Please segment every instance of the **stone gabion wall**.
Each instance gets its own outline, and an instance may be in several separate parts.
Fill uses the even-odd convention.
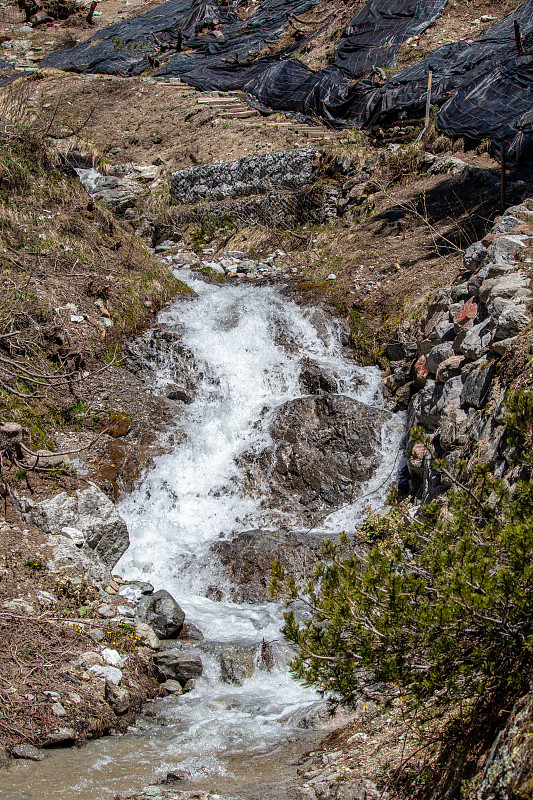
[[[262,155],[244,156],[237,161],[217,163],[192,167],[173,173],[171,181],[171,197],[177,203],[194,203],[207,200],[213,201],[264,194],[276,189],[299,189],[311,183],[320,160],[318,151],[313,148],[305,148]]]
[[[239,229],[255,222],[270,227],[294,227],[300,224],[309,222],[319,224],[326,223],[337,216],[337,205],[339,198],[339,193],[336,187],[320,185],[292,192],[284,191],[273,192],[229,201],[208,202],[198,205],[185,205],[173,213],[173,224],[179,228],[190,223],[211,224],[215,221],[222,225],[230,221],[234,228]]]
[[[432,456],[420,442],[408,447],[407,461],[411,488],[424,501],[451,485],[450,476],[456,472],[458,461],[467,457],[472,465],[477,462],[488,464],[499,475],[508,474],[510,452],[506,437],[504,404],[507,389],[500,378],[498,364],[502,357],[523,341],[532,321],[530,279],[533,262],[533,199],[508,209],[497,221],[492,233],[466,250],[464,257],[464,272],[452,287],[438,290],[432,297],[426,314],[419,327],[405,323],[399,326],[387,349],[390,363],[386,385],[398,408],[406,409],[408,434],[412,426],[421,426],[431,438],[432,445],[438,456],[445,459],[447,475],[432,468]]]

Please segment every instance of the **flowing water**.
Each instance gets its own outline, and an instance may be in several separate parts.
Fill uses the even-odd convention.
[[[155,717],[142,717],[136,730],[122,737],[109,737],[77,750],[59,752],[37,765],[15,764],[0,788],[0,798],[70,799],[74,791],[84,800],[104,800],[116,792],[154,781],[171,769],[180,768],[187,777],[184,787],[228,787],[244,796],[242,776],[283,748],[297,747],[298,740],[312,735],[297,723],[319,702],[316,694],[290,678],[286,664],[287,654],[279,634],[282,612],[277,604],[249,605],[207,599],[208,586],[229,588],[209,548],[218,538],[239,531],[288,523],[298,526],[298,518],[285,517],[275,508],[266,508],[244,492],[237,458],[245,452],[262,450],[269,443],[268,424],[276,406],[301,395],[299,377],[301,357],[308,356],[336,377],[338,391],[371,405],[382,405],[380,372],[374,368],[360,368],[344,355],[336,323],[327,322],[320,311],[300,308],[273,288],[206,284],[187,272],[180,274],[198,294],[193,301],[178,303],[160,315],[160,321],[178,332],[193,355],[200,379],[196,400],[176,420],[180,444],[159,458],[132,494],[121,501],[119,510],[129,526],[131,546],[115,570],[126,578],[147,580],[174,595],[188,616],[203,632],[206,640],[201,644],[204,673],[191,692],[181,698],[166,698],[151,705]],[[367,505],[379,506],[396,467],[403,422],[398,414],[382,430],[382,461],[359,501],[332,514],[321,527],[325,531],[354,530]],[[228,641],[247,649],[259,647],[263,639],[274,643],[274,667],[270,672],[259,667],[240,687],[222,682],[217,654]],[[171,349],[160,362],[155,387],[172,381]]]

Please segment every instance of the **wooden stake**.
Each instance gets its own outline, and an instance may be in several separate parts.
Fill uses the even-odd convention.
[[[92,24],[93,22],[93,16],[97,6],[97,0],[93,0],[90,4],[86,18],[87,23]]]
[[[429,127],[429,121],[431,105],[431,98],[432,78],[432,74],[433,74],[431,69],[429,69],[428,78],[428,83],[426,105],[425,128]]]
[[[514,30],[517,50],[519,56],[523,56],[525,53],[523,46],[522,37],[521,35],[520,24],[518,20],[514,20]]]
[[[501,193],[500,198],[502,207],[505,207],[506,203],[506,160],[507,148],[506,144],[502,141],[501,150]]]

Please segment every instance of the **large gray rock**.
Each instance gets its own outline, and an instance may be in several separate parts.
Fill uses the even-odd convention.
[[[119,686],[121,682],[123,674],[120,669],[107,665],[102,666],[98,665],[91,666],[88,671],[110,683]]]
[[[472,407],[478,409],[483,406],[487,397],[495,371],[494,363],[486,361],[482,361],[482,363],[471,370],[466,379],[461,393],[460,404],[462,408],[468,408]]]
[[[451,296],[453,304],[462,304],[469,298],[468,285],[466,281],[460,283],[453,286],[451,290]],[[452,308],[450,308],[450,312],[452,312]]]
[[[46,758],[47,754],[30,744],[26,743],[22,743],[14,746],[11,750],[11,754],[14,758],[21,759],[25,759],[35,761],[40,761]]]
[[[451,378],[460,375],[462,368],[465,362],[465,358],[460,355],[452,355],[444,361],[440,363],[436,373],[435,379],[437,383],[445,383]]]
[[[135,622],[135,635],[143,645],[153,650],[160,650],[160,640],[152,628],[148,624],[141,622]]]
[[[309,533],[282,529],[277,531],[253,530],[239,533],[230,541],[216,541],[210,549],[216,553],[232,584],[231,597],[235,602],[266,602],[273,599],[268,591],[273,561],[280,561],[287,573],[293,575],[298,586],[302,586],[311,576],[315,565],[320,556],[324,535],[319,533]]]
[[[528,693],[515,704],[506,726],[498,735],[489,753],[483,769],[478,780],[474,785],[474,791],[469,792],[468,797],[472,800],[523,800],[531,796],[531,771],[533,756],[532,736],[533,730],[533,695]]]
[[[496,261],[498,262],[489,261],[478,273],[479,279],[483,282],[488,279],[501,278],[513,274],[516,269],[516,262],[512,261],[507,262],[505,261]]]
[[[107,175],[121,178],[125,178],[142,183],[150,183],[156,179],[157,175],[157,167],[153,165],[141,165],[130,162],[122,164],[117,164],[110,167],[107,172]]]
[[[526,246],[523,236],[513,235],[500,235],[488,246],[487,259],[494,262],[511,260],[515,253]]]
[[[488,309],[496,328],[494,336],[494,340],[500,340],[516,336],[518,334],[527,327],[531,319],[524,306],[503,298],[496,298],[490,304]]]
[[[463,385],[461,376],[455,376],[444,383],[442,394],[438,400],[436,408],[438,413],[442,414],[445,409],[455,400],[461,397]]]
[[[430,315],[428,311],[428,318],[423,330],[424,337],[423,341],[433,343],[432,346],[440,342],[442,337],[443,331],[447,331],[450,323],[450,316],[447,308],[443,310],[439,308]],[[431,348],[427,349],[428,345],[426,345],[418,350],[423,354],[427,354]]]
[[[87,547],[94,551],[104,565],[111,568],[115,565],[130,545],[127,528],[112,501],[95,486],[84,490],[77,490],[74,495],[69,496],[64,492],[49,500],[45,500],[37,503],[28,498],[22,497],[16,499],[15,505],[22,519],[34,525],[47,534],[63,535],[62,529],[72,527],[82,532]]]
[[[53,732],[47,734],[42,746],[47,748],[62,747],[74,744],[76,740],[76,733],[74,729],[65,727]]]
[[[465,269],[472,272],[478,269],[486,258],[487,256],[487,249],[480,240],[467,248],[464,255],[463,263]]]
[[[409,323],[404,322],[399,325],[394,332],[392,337],[387,346],[386,353],[390,361],[398,361],[406,359],[411,359],[415,357],[417,349],[417,332],[414,326]]]
[[[453,344],[450,342],[444,342],[437,345],[431,349],[427,355],[426,362],[426,368],[430,373],[435,374],[440,364],[447,359],[453,354]],[[454,328],[453,323],[447,323],[452,331]]]
[[[505,215],[510,215],[515,218],[522,222],[528,222],[533,220],[533,211],[530,207],[531,203],[531,198],[518,205],[510,207],[505,211]]]
[[[295,519],[312,520],[316,524],[318,518],[359,495],[361,484],[372,476],[379,462],[382,426],[391,417],[387,411],[369,407],[351,398],[340,395],[325,395],[318,397],[297,398],[282,405],[269,429],[273,444],[259,454],[245,454],[240,461],[246,470],[246,479],[250,489],[261,494],[262,499],[295,514]]]
[[[185,347],[176,333],[163,327],[151,329],[127,345],[129,368],[142,380],[154,388],[156,394],[165,396],[173,400],[180,400],[188,405],[193,401],[199,384],[197,371],[192,352]]]
[[[144,192],[143,188],[136,182],[126,177],[122,178],[114,176],[99,176],[96,181],[90,192],[91,196],[119,213],[123,212],[127,209],[134,206],[139,198]]]
[[[507,352],[517,341],[517,337],[510,337],[508,338],[494,341],[491,345],[491,351],[500,356],[504,356]]]
[[[226,683],[237,685],[241,686],[245,679],[250,678],[253,674],[255,669],[254,656],[254,651],[235,644],[226,644],[219,655],[219,660],[221,671],[221,680]]]
[[[475,361],[488,351],[491,341],[492,335],[491,324],[491,319],[475,325],[467,332],[459,346],[459,351],[468,358]]]
[[[449,450],[464,445],[466,441],[468,421],[468,416],[466,412],[460,408],[460,398],[455,398],[449,404],[443,412],[440,423],[440,444],[444,450]]]
[[[480,290],[480,299],[487,304],[498,297],[508,299],[512,299],[518,296],[525,299],[532,295],[529,289],[530,283],[530,279],[525,276],[521,270],[519,270],[501,277],[487,278],[483,283]]]
[[[142,597],[136,609],[136,617],[140,622],[148,624],[160,639],[167,639],[172,638],[178,635],[184,623],[185,614],[179,605],[167,590],[161,590],[151,595]]]
[[[301,362],[301,368],[299,382],[303,394],[314,395],[318,395],[334,393],[338,392],[338,383],[333,374],[316,362],[306,357]]]
[[[408,410],[408,429],[415,425],[420,425],[427,430],[434,431],[438,427],[441,409],[439,405],[444,389],[443,384],[436,384],[432,382],[428,382],[428,384],[419,392],[413,396],[410,402]]]
[[[203,672],[203,666],[200,654],[192,649],[178,649],[176,650],[168,650],[154,655],[154,662],[158,676],[162,681],[171,680],[178,680],[182,685],[201,676]]]
[[[520,225],[521,221],[507,210],[503,216],[496,218],[494,226],[491,233],[495,234],[510,233]]]

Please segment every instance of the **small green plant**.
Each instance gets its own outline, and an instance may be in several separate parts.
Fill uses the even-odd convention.
[[[107,643],[124,650],[133,650],[141,644],[140,637],[135,634],[136,629],[134,625],[122,621],[117,624],[109,627],[104,633],[104,639]]]
[[[351,309],[348,314],[350,325],[350,335],[356,350],[357,358],[364,364],[374,364],[378,358],[379,350],[376,340],[369,332],[360,311]]]
[[[153,44],[149,42],[139,43],[135,42],[131,42],[127,43],[117,38],[112,40],[113,44],[113,49],[118,52],[122,52],[124,50],[131,54],[138,52],[138,51],[151,49],[153,48]]]
[[[56,479],[62,476],[75,474],[75,470],[69,464],[63,463],[57,465],[53,467],[48,471],[48,475],[52,478]]]
[[[207,245],[214,239],[216,235],[231,230],[235,228],[235,220],[232,214],[225,212],[220,217],[212,215],[207,215],[202,218],[200,225],[189,231],[192,249],[197,252]]]

